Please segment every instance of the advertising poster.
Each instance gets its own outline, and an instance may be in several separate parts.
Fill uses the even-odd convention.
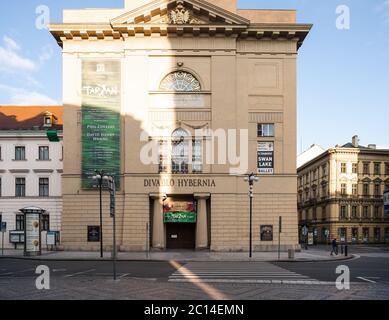
[[[257,151],[257,169],[259,174],[274,174],[274,143],[272,142],[258,142]]]
[[[39,253],[40,251],[40,227],[39,223],[40,219],[40,214],[37,213],[35,214],[30,213],[25,215],[25,228],[26,228],[25,232],[26,236],[25,243],[26,252],[30,254]]]
[[[95,170],[103,170],[107,175],[111,175],[115,177],[116,187],[120,188],[120,135],[121,131],[120,127],[121,115],[121,82],[120,61],[108,60],[98,61],[84,60],[82,64],[82,113],[81,117],[82,131],[82,187],[85,189],[93,188],[95,183],[92,178],[95,174]]]

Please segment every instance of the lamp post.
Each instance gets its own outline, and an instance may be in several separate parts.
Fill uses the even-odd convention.
[[[96,175],[94,177],[93,175],[93,180],[97,181],[99,188],[99,193],[100,199],[99,197],[100,207],[100,255],[102,259],[103,257],[103,230],[102,211],[102,189],[103,181],[108,179],[103,170],[98,171],[98,170],[95,171]]]
[[[249,229],[249,256],[251,259],[252,255],[252,206],[253,192],[253,188],[254,182],[256,182],[260,179],[253,174],[255,173],[252,173],[250,174],[244,178],[245,181],[249,183]]]

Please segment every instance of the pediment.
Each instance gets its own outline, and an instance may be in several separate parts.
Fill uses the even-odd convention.
[[[233,25],[249,25],[250,21],[236,14],[202,0],[157,0],[131,11],[111,20],[112,25],[154,24],[181,25],[191,24],[192,25],[208,25],[212,24]]]

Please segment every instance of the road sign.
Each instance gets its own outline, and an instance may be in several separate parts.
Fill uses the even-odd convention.
[[[389,190],[385,190],[384,193],[384,210],[385,212],[389,212]]]
[[[6,222],[1,222],[0,231],[0,232],[4,232],[2,233],[6,232],[7,227],[7,223]]]

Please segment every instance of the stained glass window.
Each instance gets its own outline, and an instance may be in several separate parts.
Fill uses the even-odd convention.
[[[184,92],[190,92],[201,91],[201,86],[199,81],[191,74],[187,72],[181,71],[177,71],[171,73],[164,78],[160,84],[159,90],[169,91]]]

